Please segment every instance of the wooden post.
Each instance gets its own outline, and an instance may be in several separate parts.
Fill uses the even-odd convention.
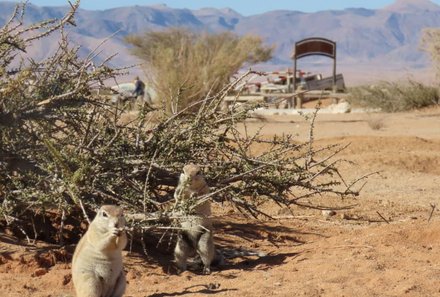
[[[293,92],[295,92],[296,88],[296,75],[297,61],[296,54],[294,54],[294,59],[293,74]]]
[[[337,93],[336,77],[336,42],[334,45],[334,54],[333,61],[334,59],[333,68],[333,92]]]
[[[287,83],[287,93],[291,93],[291,85],[289,71],[288,67],[286,71]]]
[[[304,89],[302,85],[300,85],[297,90],[301,93],[295,96],[296,101],[296,105],[295,107],[296,109],[300,109],[302,108],[302,104],[304,101],[304,93],[301,92],[304,90]]]

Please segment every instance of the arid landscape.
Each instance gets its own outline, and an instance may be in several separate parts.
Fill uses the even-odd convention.
[[[399,0],[371,8],[320,9],[322,2],[311,12],[299,12],[294,5],[257,14],[238,12],[231,8],[210,7],[174,8],[167,5],[137,5],[127,0],[126,7],[104,6],[88,11],[80,0],[57,7],[0,0],[0,297],[75,297],[74,286],[79,297],[119,297],[123,292],[130,297],[201,296],[385,296],[440,296],[440,94],[437,81],[440,76],[440,0]],[[211,228],[212,218],[216,248],[226,260],[208,267],[213,254]],[[197,250],[204,262],[203,270],[194,258],[184,273],[187,249]],[[331,61],[309,60],[310,54],[333,58],[333,77],[327,77]],[[172,253],[177,240],[175,266]],[[96,220],[89,220],[99,208]]]
[[[269,204],[263,207],[275,219],[259,220],[243,217],[226,207],[215,205],[214,212],[216,219],[216,240],[220,248],[241,248],[263,251],[268,255],[260,258],[249,257],[230,260],[207,276],[191,271],[176,275],[170,266],[172,247],[163,246],[156,248],[158,238],[145,238],[147,255],[140,249],[124,252],[128,284],[126,296],[268,296],[440,296],[440,214],[439,207],[440,189],[440,109],[436,107],[418,111],[388,114],[383,113],[319,114],[315,127],[315,146],[322,146],[337,143],[350,144],[338,157],[348,161],[340,167],[344,179],[350,181],[373,172],[379,173],[369,177],[359,196],[342,200],[324,195],[312,201],[332,207],[353,206],[346,210],[336,210],[335,216],[325,217],[320,210],[292,207],[291,211]],[[2,296],[63,297],[74,296],[70,270],[70,260],[74,246],[62,248],[41,243],[29,245],[5,234],[0,234],[0,288]],[[308,124],[301,116],[274,115],[264,122],[249,120],[248,130],[255,130],[263,124],[262,135],[297,133],[300,140],[308,138]]]
[[[291,9],[267,11],[261,14],[245,16],[230,8],[217,9],[208,7],[195,10],[174,8],[165,4],[130,6],[123,7],[96,11],[84,9],[78,11],[77,27],[70,28],[70,38],[81,47],[82,54],[87,54],[99,44],[108,38],[99,59],[103,59],[118,53],[110,62],[113,66],[123,67],[139,63],[138,59],[129,54],[123,37],[129,34],[137,34],[146,31],[162,30],[172,27],[184,27],[196,31],[222,32],[227,31],[241,35],[246,34],[256,34],[264,39],[266,44],[275,46],[274,59],[262,65],[259,70],[275,70],[279,71],[292,66],[291,53],[295,42],[309,36],[321,36],[336,41],[338,45],[338,72],[343,73],[347,83],[351,85],[365,84],[379,79],[395,81],[413,75],[415,79],[422,81],[432,80],[429,56],[420,50],[420,36],[423,28],[440,26],[440,5],[427,0],[397,0],[388,5],[375,9],[360,8],[363,4],[359,2],[350,3],[350,8],[342,10],[327,10],[310,13],[296,11],[294,3]],[[25,18],[29,21],[43,20],[48,16],[61,18],[70,6],[60,1],[59,7],[40,7],[31,2]],[[54,35],[43,41],[36,41],[27,52],[37,59],[50,56],[57,48],[57,37]],[[331,61],[313,58],[301,62],[300,68],[306,71],[318,72],[327,75],[331,73]],[[14,8],[14,2],[2,1],[0,5],[0,26],[8,19]]]

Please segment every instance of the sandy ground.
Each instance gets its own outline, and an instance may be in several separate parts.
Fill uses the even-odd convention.
[[[128,282],[127,296],[258,296],[440,296],[440,175],[440,108],[408,113],[390,114],[357,114],[319,115],[315,127],[316,146],[338,143],[351,145],[339,156],[354,163],[343,165],[342,172],[347,181],[371,172],[380,171],[380,174],[370,177],[360,196],[344,201],[331,197],[319,197],[319,202],[329,205],[357,205],[352,209],[338,212],[334,217],[324,218],[319,210],[292,208],[291,214],[267,204],[267,211],[272,212],[278,219],[260,221],[244,218],[216,207],[216,240],[220,246],[252,249],[267,252],[267,256],[260,258],[250,257],[231,260],[208,276],[189,271],[177,276],[170,271],[171,247],[153,248],[157,242],[153,237],[149,243],[148,255],[127,251],[125,259]],[[46,245],[27,246],[6,235],[0,235],[0,296],[63,297],[74,296],[70,273],[71,246],[66,249]],[[308,136],[308,123],[301,116],[270,116],[265,122],[251,121],[248,125],[248,131],[255,131],[263,125],[262,134],[270,136],[276,133],[296,133],[301,140]],[[428,222],[432,209],[431,205],[437,206]],[[381,129],[371,129],[373,123]]]

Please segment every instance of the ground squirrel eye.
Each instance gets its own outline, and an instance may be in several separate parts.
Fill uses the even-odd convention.
[[[103,217],[106,217],[107,219],[108,215],[106,212],[104,212],[102,213]]]

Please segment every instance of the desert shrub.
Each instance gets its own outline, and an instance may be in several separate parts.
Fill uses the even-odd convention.
[[[133,35],[126,38],[127,42],[132,45],[132,53],[146,62],[145,71],[154,82],[155,89],[164,104],[168,112],[175,112],[207,95],[219,92],[229,81],[232,75],[242,68],[245,64],[249,65],[268,60],[271,56],[272,48],[263,46],[260,37],[248,36],[240,37],[229,32],[216,34],[210,33],[196,33],[183,29],[174,28],[164,31],[149,32],[139,35]]]
[[[440,29],[436,28],[425,28],[422,32],[421,40],[420,41],[421,45],[421,49],[429,54],[434,65],[436,71],[436,75],[439,80],[440,78]]]
[[[200,164],[204,169],[209,184],[215,194],[204,198],[230,204],[243,213],[257,217],[267,215],[260,208],[261,202],[272,201],[282,206],[312,207],[322,209],[328,207],[314,204],[312,197],[322,194],[345,196],[358,194],[355,187],[360,178],[350,183],[345,181],[338,169],[339,160],[336,155],[344,148],[337,145],[314,147],[312,128],[309,141],[299,143],[292,134],[269,138],[240,132],[255,105],[233,106],[226,110],[219,109],[225,95],[250,72],[216,91],[198,96],[197,100],[171,115],[141,107],[127,122],[121,119],[126,113],[120,106],[109,104],[105,95],[95,90],[104,88],[103,82],[118,73],[104,65],[93,65],[92,54],[84,58],[78,57],[78,47],[71,48],[66,37],[61,35],[59,50],[45,61],[22,61],[16,70],[12,66],[15,57],[35,40],[57,30],[64,31],[64,27],[72,23],[79,1],[63,19],[25,27],[21,22],[22,11],[17,10],[0,32],[0,212],[2,224],[19,227],[24,233],[38,235],[34,218],[48,212],[55,213],[53,226],[57,226],[60,242],[65,233],[63,228],[68,220],[76,219],[78,224],[91,210],[104,203],[123,205],[128,213],[141,214],[151,218],[153,212],[161,218],[173,212],[173,192],[183,165],[192,162]],[[133,226],[144,228],[165,224],[163,220],[147,219]],[[222,71],[209,75],[206,81],[214,84],[217,76],[222,79]],[[255,153],[254,146],[262,146],[267,148]],[[315,114],[310,120],[313,127]]]
[[[384,128],[385,126],[385,118],[382,116],[378,117],[378,116],[369,115],[367,121],[368,126],[373,130],[380,130]]]
[[[112,118],[104,99],[97,96],[96,90],[102,87],[102,82],[114,76],[117,71],[109,68],[103,64],[94,64],[92,58],[96,52],[81,60],[78,55],[79,47],[70,47],[65,32],[66,27],[74,23],[75,13],[79,6],[79,1],[75,1],[69,12],[62,19],[51,19],[28,25],[24,23],[26,4],[18,5],[8,21],[3,26],[0,31],[0,211],[1,221],[9,226],[28,225],[29,219],[48,210],[60,210],[64,214],[80,207],[75,185],[84,183],[84,175],[88,169],[88,159],[80,157],[82,151],[93,145],[90,136],[94,131],[90,126],[98,108],[106,111],[100,113],[101,120],[96,121],[105,135],[109,136],[111,128],[104,124],[103,117]],[[35,40],[43,38],[55,32],[60,32],[59,49],[48,58],[42,61],[35,61],[30,57],[24,58],[20,56]]]
[[[354,87],[349,90],[350,95],[348,99],[352,105],[368,108],[379,109],[386,112],[394,112],[410,110],[438,104],[440,103],[440,97],[438,89],[434,87],[425,85],[411,80],[405,83],[397,82],[381,82],[376,85]]]

